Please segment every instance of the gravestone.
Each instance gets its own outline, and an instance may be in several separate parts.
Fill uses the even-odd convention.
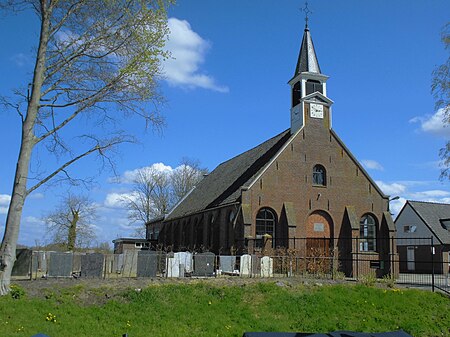
[[[220,265],[220,269],[221,269],[223,273],[234,273],[236,264],[236,256],[221,256],[219,257]]]
[[[38,272],[46,272],[46,257],[45,252],[41,251],[33,251],[32,254],[32,273],[35,274]]]
[[[156,277],[157,269],[157,261],[158,257],[156,252],[154,251],[148,251],[143,250],[138,252],[137,265],[137,276],[140,277]]]
[[[174,254],[174,256],[178,258],[180,265],[183,265],[184,267],[184,272],[182,273],[192,273],[193,269],[193,257],[192,253],[188,252],[179,252]]]
[[[32,251],[29,249],[16,249],[16,260],[13,266],[12,272],[11,276],[30,276],[32,257]]]
[[[252,256],[247,254],[245,254],[240,257],[240,275],[246,277],[248,277],[252,275],[251,270],[252,272]]]
[[[39,252],[39,256],[38,261],[39,262],[38,269],[39,270],[47,274],[48,268],[49,252]]]
[[[114,254],[106,254],[104,255],[105,259],[105,274],[111,274],[114,272],[115,272],[113,268],[114,268]]]
[[[73,253],[73,262],[72,271],[75,272],[80,273],[81,271],[81,263],[82,257],[80,257],[84,255],[85,254],[79,253]]]
[[[81,272],[80,276],[83,278],[102,278],[103,274],[104,262],[104,258],[103,254],[97,253],[91,253],[89,254],[81,255]]]
[[[261,258],[261,277],[273,277],[273,258],[267,257],[269,256],[265,256]]]
[[[72,272],[73,254],[69,253],[49,252],[48,271],[48,277],[72,277]]]
[[[123,276],[128,277],[136,277],[137,273],[137,261],[138,251],[134,250],[127,250],[124,252],[123,263]]]
[[[181,256],[176,253],[169,253],[167,256],[167,262],[166,260],[167,266],[167,277],[172,278],[184,277],[184,267],[183,265],[180,266],[181,262],[179,258]],[[183,270],[179,270],[182,268]]]
[[[113,272],[120,274],[123,273],[124,264],[123,263],[124,259],[124,255],[122,254],[114,254],[113,261]]]
[[[39,261],[39,252],[34,252],[36,251],[32,252],[32,268],[31,272],[34,274],[37,273],[38,269]]]
[[[194,255],[193,260],[194,258],[194,270],[193,275],[196,276],[212,276],[214,275],[215,261],[215,254],[214,254],[210,252],[205,252],[207,253],[201,253]]]

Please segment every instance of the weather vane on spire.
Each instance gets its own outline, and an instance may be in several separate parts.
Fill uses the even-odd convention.
[[[312,12],[308,7],[308,1],[305,1],[305,5],[304,8],[299,9],[305,13],[305,28],[308,28],[309,13],[310,15]]]

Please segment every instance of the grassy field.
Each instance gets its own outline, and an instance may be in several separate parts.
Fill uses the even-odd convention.
[[[108,288],[86,289],[84,285],[61,289],[46,289],[40,298],[29,298],[20,287],[15,289],[12,296],[0,298],[0,336],[31,336],[39,332],[54,337],[97,336],[120,337],[127,332],[129,337],[188,336],[196,337],[201,336],[241,336],[246,331],[326,332],[340,330],[372,332],[387,331],[402,329],[416,337],[425,336],[450,336],[450,299],[440,294],[417,290],[393,289],[382,289],[360,285],[332,285],[314,286],[277,284],[270,282],[224,286],[201,282],[187,284],[172,284],[151,286],[141,291],[130,290],[117,293]]]

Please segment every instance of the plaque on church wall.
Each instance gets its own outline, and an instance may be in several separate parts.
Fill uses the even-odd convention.
[[[324,232],[324,224],[322,223],[314,223],[314,231],[317,232]]]

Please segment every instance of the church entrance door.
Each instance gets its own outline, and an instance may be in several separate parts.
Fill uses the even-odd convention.
[[[333,223],[331,218],[326,212],[318,210],[310,214],[307,221],[307,237],[306,241],[307,257],[327,257],[331,256],[333,245]]]

